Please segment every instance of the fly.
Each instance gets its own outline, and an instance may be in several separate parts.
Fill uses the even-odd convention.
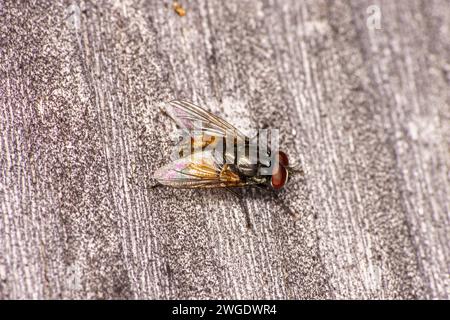
[[[257,135],[251,139],[226,121],[211,113],[187,101],[181,100],[174,100],[169,102],[166,108],[167,114],[174,120],[176,124],[188,134],[190,138],[179,146],[178,154],[179,158],[157,170],[154,175],[155,179],[162,185],[178,188],[223,188],[265,186],[273,190],[280,190],[287,184],[289,172],[293,170],[289,163],[289,159],[286,153],[282,151],[276,151],[272,152],[266,142]],[[265,150],[269,156],[268,160],[263,158],[261,150]],[[202,125],[199,131],[198,124]]]

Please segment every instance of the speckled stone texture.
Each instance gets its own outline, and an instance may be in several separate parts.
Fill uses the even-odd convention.
[[[170,1],[0,1],[0,298],[160,298],[292,298],[450,298],[450,89],[450,7],[448,1],[377,0],[381,13],[380,30],[367,27],[369,1],[260,1],[181,1],[187,15],[177,16]],[[293,177],[278,197],[260,190],[244,190],[242,199],[222,190],[177,190],[153,187],[152,173],[168,161],[173,145],[170,136],[176,126],[160,111],[165,101],[180,97],[204,106],[242,129],[263,127],[280,128],[282,149],[301,162],[305,175]],[[249,214],[254,229],[246,229],[245,214]],[[301,216],[296,222],[288,211]]]

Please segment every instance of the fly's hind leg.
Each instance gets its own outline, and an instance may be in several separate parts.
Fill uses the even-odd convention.
[[[158,182],[156,182],[156,183],[149,186],[148,185],[147,189],[150,190],[156,189],[162,187],[164,186]]]
[[[224,189],[228,191],[240,199],[242,198],[241,194],[240,194],[231,188],[227,187]]]

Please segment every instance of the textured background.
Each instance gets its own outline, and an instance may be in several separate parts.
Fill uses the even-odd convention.
[[[369,30],[366,23],[370,1],[183,1],[187,15],[178,17],[169,1],[0,1],[0,298],[450,298],[450,221],[450,5],[448,1],[377,1],[382,13],[380,30]],[[280,127],[282,148],[301,163],[306,174],[293,178],[278,199],[257,190],[247,190],[242,200],[222,190],[193,191],[152,188],[152,173],[168,161],[173,144],[169,136],[175,126],[159,111],[163,102],[181,97],[206,106],[240,128]],[[254,230],[245,229],[245,211],[250,215]],[[301,216],[296,222],[289,214],[289,210]]]

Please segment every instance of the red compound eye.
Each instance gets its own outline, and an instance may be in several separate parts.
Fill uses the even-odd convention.
[[[289,165],[289,161],[288,157],[285,152],[279,151],[278,154],[278,159],[280,160],[278,160],[281,165],[285,167],[288,167]]]
[[[288,175],[287,171],[282,165],[278,166],[278,170],[272,174],[271,180],[271,184],[272,188],[277,190],[282,188],[285,184],[287,180]]]

